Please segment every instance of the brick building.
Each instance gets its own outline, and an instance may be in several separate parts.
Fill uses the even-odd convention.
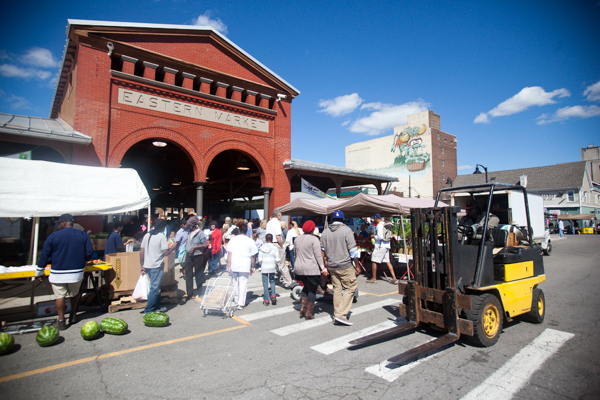
[[[49,119],[42,121],[45,125],[60,124],[64,133],[49,128],[45,135],[31,130],[29,135],[17,135],[5,130],[0,135],[0,141],[17,145],[37,144],[51,149],[66,163],[95,166],[136,168],[149,191],[155,206],[190,207],[216,216],[230,211],[232,199],[265,196],[265,211],[286,204],[290,198],[290,184],[282,164],[291,158],[291,104],[299,91],[221,34],[209,27],[68,20],[67,41]]]

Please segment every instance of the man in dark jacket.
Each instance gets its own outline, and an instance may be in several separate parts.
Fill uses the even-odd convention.
[[[87,233],[73,228],[74,220],[72,214],[62,214],[59,219],[59,230],[51,234],[45,242],[35,274],[41,282],[45,274],[44,270],[47,264],[51,264],[49,280],[56,298],[55,302],[58,316],[55,326],[59,331],[67,328],[64,314],[65,306],[65,298],[69,298],[71,307],[70,324],[77,323],[75,311],[79,300],[79,289],[83,279],[85,263],[91,259],[94,251],[90,238]]]
[[[357,251],[357,247],[352,230],[343,223],[344,217],[343,211],[334,211],[333,218],[333,223],[326,229],[324,229],[321,239],[321,243],[325,264],[331,277],[334,293],[334,324],[339,323],[346,325],[352,325],[347,316],[350,311],[357,285],[356,274],[351,260],[350,253]]]

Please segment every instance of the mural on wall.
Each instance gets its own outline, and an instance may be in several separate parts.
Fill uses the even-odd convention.
[[[426,146],[423,142],[423,138],[420,137],[426,132],[427,128],[424,123],[421,128],[417,127],[408,128],[396,133],[393,137],[391,152],[394,153],[398,150],[398,155],[394,160],[392,168],[398,169],[402,172],[412,173],[424,171],[418,174],[421,175],[430,167],[431,154],[425,151]]]

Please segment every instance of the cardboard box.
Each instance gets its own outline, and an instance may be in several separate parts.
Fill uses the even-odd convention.
[[[57,312],[54,299],[49,301],[40,302],[36,303],[36,316],[39,317],[57,315]],[[71,307],[70,300],[66,298],[65,303],[65,308],[64,313],[71,313]]]
[[[93,247],[95,251],[101,251],[105,250],[106,246],[107,239],[91,239]]]
[[[112,265],[112,270],[106,271],[105,276],[106,284],[111,285],[114,292],[128,291],[134,289],[140,276],[141,267],[140,262],[140,251],[136,252],[127,252],[115,253],[106,255],[106,262]],[[172,253],[164,259],[164,274],[161,286],[168,286],[176,283],[174,272],[174,266],[175,254]]]

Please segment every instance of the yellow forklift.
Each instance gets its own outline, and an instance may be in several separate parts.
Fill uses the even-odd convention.
[[[462,207],[411,208],[414,280],[399,282],[399,293],[403,295],[403,302],[399,306],[399,314],[406,318],[407,322],[396,327],[351,341],[351,345],[367,345],[417,328],[428,323],[433,329],[447,331],[445,335],[389,359],[393,363],[404,363],[457,341],[462,334],[470,341],[479,346],[489,347],[496,343],[505,321],[509,321],[518,316],[535,323],[543,322],[545,314],[545,297],[538,285],[545,281],[542,250],[533,240],[526,188],[521,186],[499,183],[488,183],[458,187],[444,188],[437,194],[436,207],[441,198],[452,196],[459,201],[475,201],[484,214],[478,218],[476,224],[465,224],[465,218],[459,219]],[[493,210],[499,209],[499,194],[494,199],[494,192],[516,191],[523,194],[528,226],[516,226],[506,219],[510,213],[500,213],[500,217],[493,214]],[[491,229],[498,221],[498,226]],[[493,221],[490,225],[490,215]]]

